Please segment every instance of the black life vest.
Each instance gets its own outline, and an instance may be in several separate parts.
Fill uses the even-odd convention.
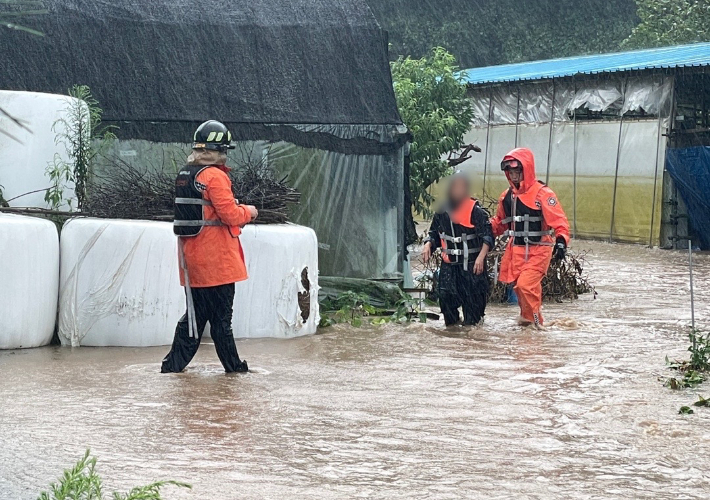
[[[178,172],[175,184],[174,224],[174,234],[183,237],[190,237],[198,235],[204,226],[218,226],[224,224],[218,220],[204,220],[204,206],[211,206],[211,202],[203,199],[203,191],[205,187],[198,184],[196,178],[201,172],[212,166],[198,165],[187,165]]]
[[[475,225],[473,221],[473,212],[479,202],[472,198],[462,203],[455,211],[447,211],[439,214],[439,225],[437,229],[441,242],[442,260],[449,264],[462,265],[466,268],[470,268],[482,247],[482,241],[475,231]]]
[[[512,244],[521,246],[538,245],[547,245],[542,240],[543,236],[554,234],[554,230],[543,230],[543,213],[541,207],[537,206],[533,207],[529,206],[509,188],[503,200],[503,205],[505,217],[501,222],[509,225],[509,229],[503,234],[512,237]],[[541,183],[536,192],[545,184]]]

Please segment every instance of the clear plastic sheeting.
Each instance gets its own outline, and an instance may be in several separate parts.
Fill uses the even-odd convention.
[[[49,344],[54,332],[57,309],[57,298],[59,286],[59,241],[56,227],[53,223],[43,219],[13,215],[0,214],[0,286],[2,290],[0,305],[0,349],[11,349],[35,347]]]
[[[5,133],[0,133],[0,181],[5,199],[10,200],[10,206],[25,206],[50,208],[44,199],[45,191],[52,183],[46,173],[47,167],[57,162],[70,162],[65,145],[60,136],[66,132],[66,123],[60,120],[66,120],[70,122],[69,109],[76,100],[70,97],[61,95],[0,90],[0,108],[22,123],[25,127],[20,127],[7,116],[0,114],[0,129]],[[65,199],[74,200],[73,186],[67,186],[62,193]],[[67,209],[69,205],[63,204],[58,208]]]
[[[472,89],[471,94],[474,105],[474,117],[472,122],[474,126],[486,125],[490,119],[491,125],[530,123],[548,123],[553,115],[555,121],[572,121],[576,110],[585,110],[615,114],[619,116],[630,111],[641,111],[646,115],[656,116],[661,115],[666,116],[669,111],[672,79],[659,76],[644,76],[629,78],[616,77],[602,79],[584,79],[576,81],[569,79],[529,83],[504,84]],[[494,105],[490,108],[491,96]]]
[[[292,208],[293,221],[313,228],[318,236],[320,271],[323,275],[363,278],[400,278],[402,270],[401,248],[403,237],[401,222],[403,218],[403,172],[400,167],[402,160],[402,150],[388,156],[350,155],[304,148],[285,143],[273,145],[270,156],[271,164],[276,170],[286,176],[289,183],[301,193],[301,202]]]
[[[80,218],[68,221],[63,228],[61,242],[61,276],[59,316],[59,335],[63,345],[106,346],[146,346],[167,345],[172,342],[176,323],[185,311],[185,294],[179,282],[177,255],[177,239],[172,232],[172,223]],[[257,226],[248,224],[241,235],[249,279],[236,285],[233,324],[235,337],[289,337],[314,333],[319,321],[317,294],[318,286],[317,240],[312,229],[294,225]]]
[[[657,74],[631,77],[565,79],[532,83],[505,84],[473,89],[474,113],[473,126],[463,141],[478,144],[485,151],[463,164],[463,168],[472,170],[475,188],[488,200],[496,198],[509,186],[499,166],[504,154],[515,147],[529,147],[535,155],[537,176],[555,190],[569,218],[574,236],[652,244],[660,244],[662,180],[666,141],[664,134],[669,124],[673,80]]]
[[[642,243],[658,242],[659,235],[662,176],[664,156],[664,137],[659,133],[659,120],[638,120],[623,123],[619,137],[620,122],[556,122],[550,132],[550,126],[522,125],[516,126],[474,127],[466,136],[466,140],[483,146],[488,133],[488,152],[474,157],[462,166],[473,174],[475,192],[489,200],[496,198],[509,186],[499,167],[503,154],[517,145],[530,148],[535,154],[538,178],[549,183],[567,214],[575,236]]]
[[[642,111],[649,115],[661,116],[665,117],[669,115],[670,111],[672,79],[668,78],[663,81],[650,81],[646,78],[635,78],[629,80],[626,87],[624,103],[622,109],[623,114],[630,111]]]
[[[290,209],[290,219],[295,223],[313,228],[318,236],[320,271],[321,275],[361,278],[386,278],[399,279],[402,275],[402,262],[404,195],[403,148],[396,148],[385,154],[358,155],[303,147],[288,142],[247,141],[236,143],[236,149],[229,152],[227,164],[239,170],[240,166],[265,163],[300,192],[300,202]],[[140,171],[152,170],[172,172],[185,162],[189,144],[163,144],[140,140],[125,141],[120,140],[113,143],[107,157],[117,157],[130,167]],[[104,161],[96,167],[99,175],[111,168],[112,163]]]

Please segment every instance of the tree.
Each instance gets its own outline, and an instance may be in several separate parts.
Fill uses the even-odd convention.
[[[376,18],[388,33],[391,44],[390,52],[394,59],[398,56],[424,57],[433,46],[442,46],[454,54],[462,68],[467,68],[542,59],[615,51],[639,21],[634,0],[467,0],[366,0]]]
[[[471,103],[466,94],[466,85],[463,74],[459,73],[454,56],[442,48],[438,47],[433,49],[429,55],[421,59],[401,58],[391,64],[395,95],[401,117],[413,136],[410,152],[410,177],[411,203],[415,211],[426,217],[432,216],[430,207],[434,199],[427,190],[431,185],[450,173],[452,167],[441,157],[462,147],[464,134],[469,130],[472,113]]]
[[[705,41],[710,41],[710,2],[706,0],[636,0],[638,7],[638,15],[641,20],[640,24],[634,28],[631,35],[622,43],[625,47],[640,48],[664,46]]]

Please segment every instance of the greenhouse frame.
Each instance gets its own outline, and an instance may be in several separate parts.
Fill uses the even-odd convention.
[[[96,170],[108,169],[117,161],[137,169],[175,170],[184,163],[195,128],[206,119],[217,119],[228,125],[237,143],[228,163],[265,162],[301,193],[301,201],[291,212],[291,221],[311,227],[318,233],[320,273],[324,275],[401,280],[403,268],[404,153],[409,137],[397,110],[389,66],[387,33],[380,28],[365,0],[207,0],[197,3],[187,0],[116,0],[110,3],[87,0],[46,0],[47,14],[28,21],[29,26],[45,34],[41,37],[11,30],[0,30],[0,89],[66,94],[73,85],[88,85],[103,110],[103,124],[113,125],[118,139]]]
[[[535,154],[538,177],[554,188],[567,212],[574,237],[638,243],[667,248],[686,247],[688,237],[704,249],[710,248],[710,203],[707,196],[710,184],[710,43],[690,45],[469,69],[464,72],[474,108],[474,120],[465,142],[480,145],[484,152],[465,163],[485,198],[496,198],[508,185],[498,166],[505,153],[514,147],[529,147]]]

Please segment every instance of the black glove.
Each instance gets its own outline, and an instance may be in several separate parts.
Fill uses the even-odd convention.
[[[560,236],[561,237],[557,237],[556,242],[554,249],[554,256],[555,260],[563,260],[566,255],[567,246],[566,242],[564,238]]]

